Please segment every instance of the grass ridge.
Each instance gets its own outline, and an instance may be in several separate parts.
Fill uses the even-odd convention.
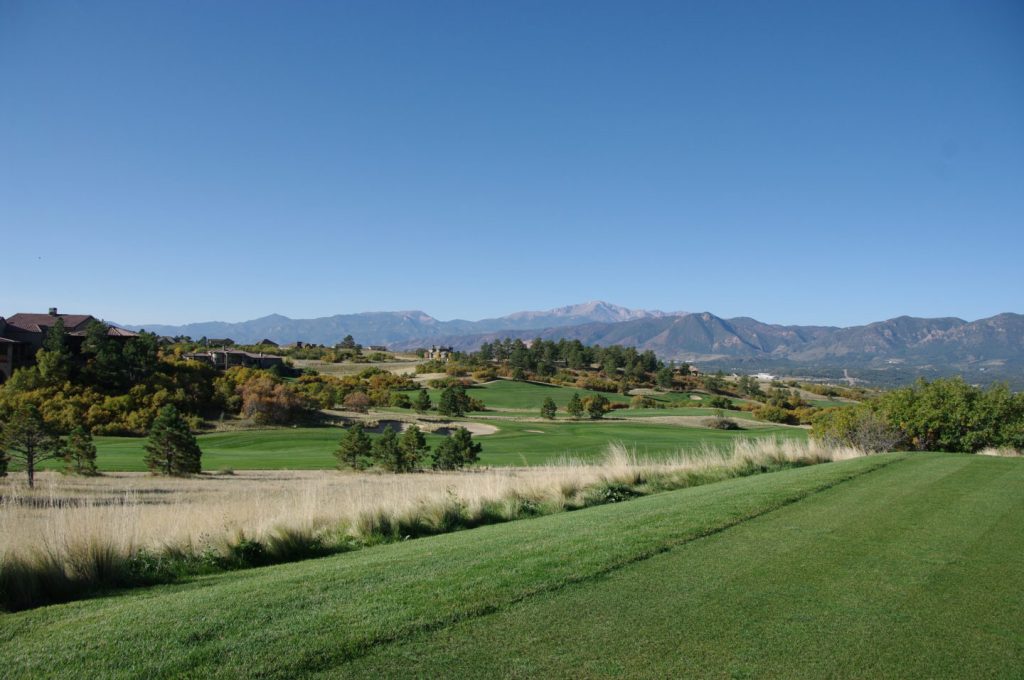
[[[414,635],[436,632],[463,622],[495,614],[540,595],[558,592],[570,587],[598,580],[627,567],[648,560],[677,548],[721,533],[749,521],[772,513],[847,482],[906,460],[905,456],[878,461],[872,467],[843,476],[812,488],[796,492],[785,498],[748,513],[684,537],[667,540],[660,545],[642,551],[628,558],[615,561],[588,574],[574,577],[570,576],[560,582],[532,589],[498,603],[489,603],[433,621],[411,625],[390,635],[380,635],[357,641],[349,642],[338,649],[336,654],[337,660],[325,659],[321,653],[317,655],[321,659],[308,661],[302,668],[309,672],[321,672],[358,659],[368,654],[372,649],[381,645],[394,644]]]

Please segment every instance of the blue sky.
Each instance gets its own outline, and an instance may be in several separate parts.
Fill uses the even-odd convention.
[[[600,298],[627,306],[753,316],[767,322],[857,324],[904,314],[977,318],[1004,311],[1024,312],[1024,4],[1018,1],[916,2],[299,2],[63,2],[0,0],[0,268],[5,273],[0,315],[55,306],[126,323],[242,320],[276,312],[299,318],[371,310],[422,309],[439,318],[479,318]]]

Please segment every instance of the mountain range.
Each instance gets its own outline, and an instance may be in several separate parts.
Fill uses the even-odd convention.
[[[850,377],[850,370],[867,382],[898,383],[914,377],[960,374],[977,383],[1005,379],[1024,387],[1024,315],[1007,313],[970,322],[959,318],[918,318],[905,316],[853,327],[774,325],[746,317],[724,319],[711,313],[666,312],[631,309],[597,301],[543,311],[522,312],[478,321],[440,321],[421,311],[361,313],[310,319],[291,319],[277,314],[241,323],[208,322],[179,326],[149,325],[145,329],[163,335],[229,338],[244,344],[267,338],[283,343],[299,340],[332,345],[349,333],[365,345],[384,345],[397,350],[440,344],[467,351],[478,348],[482,342],[503,338],[577,339],[587,344],[622,344],[656,352],[664,360],[686,361],[710,368],[743,371],[770,371],[835,378]]]

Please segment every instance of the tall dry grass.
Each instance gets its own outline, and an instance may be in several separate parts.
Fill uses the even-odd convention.
[[[599,464],[567,460],[547,466],[401,475],[323,471],[247,471],[228,476],[210,475],[188,478],[161,478],[138,473],[116,473],[87,479],[43,472],[31,490],[15,477],[0,481],[0,602],[10,609],[66,598],[93,588],[169,579],[182,573],[288,560],[382,542],[567,510],[746,474],[863,456],[862,451],[787,440],[737,440],[730,450],[709,448],[659,459],[644,459],[620,445],[613,445]]]

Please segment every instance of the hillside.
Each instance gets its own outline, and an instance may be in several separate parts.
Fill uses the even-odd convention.
[[[482,343],[506,337],[580,340],[585,344],[622,344],[656,352],[661,359],[694,362],[706,368],[746,371],[763,370],[842,377],[844,369],[859,369],[858,377],[878,379],[879,374],[892,374],[897,382],[919,376],[962,374],[975,383],[1007,378],[1019,386],[1024,369],[1024,315],[1007,313],[971,322],[955,318],[924,319],[905,316],[861,326],[843,328],[819,326],[788,326],[768,324],[746,317],[727,319],[708,313],[640,319],[615,323],[592,323],[533,331],[506,331],[470,336],[446,336],[440,341],[463,350],[475,349]]]
[[[575,339],[589,345],[625,345],[656,352],[661,359],[694,362],[706,368],[754,372],[761,370],[838,379],[851,369],[854,377],[870,382],[896,384],[921,377],[961,374],[971,382],[985,383],[1009,379],[1017,388],[1024,388],[1024,315],[1008,313],[974,321],[952,318],[919,318],[904,316],[860,326],[841,327],[768,324],[749,317],[723,318],[708,312],[690,314],[628,309],[602,302],[592,302],[540,312],[523,312],[477,321],[440,321],[421,311],[364,313],[299,320],[277,315],[240,323],[211,322],[178,326],[150,325],[145,329],[165,335],[188,335],[192,337],[229,337],[242,344],[268,338],[283,344],[297,340],[332,345],[349,333],[364,344],[382,344],[397,350],[409,350],[434,344],[450,345],[459,350],[475,350],[483,343],[505,338]]]
[[[722,677],[1010,677],[1024,663],[1024,596],[1017,587],[1024,536],[1016,520],[1024,509],[1024,465],[1018,460],[936,454],[892,454],[744,478],[570,513],[385,546],[346,555],[196,579],[192,582],[0,616],[0,663],[10,677],[239,677],[384,677],[398,675],[422,677]]]

